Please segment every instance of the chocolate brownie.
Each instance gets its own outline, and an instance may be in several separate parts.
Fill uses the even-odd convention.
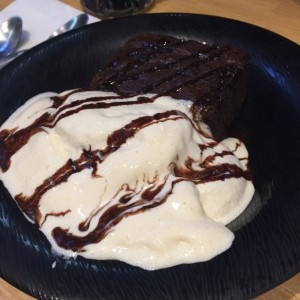
[[[134,37],[126,42],[95,75],[91,83],[91,88],[115,92],[121,95],[133,95],[145,93],[153,93],[161,95],[168,95],[176,99],[185,99],[193,102],[192,111],[197,120],[202,120],[209,126],[215,139],[219,140],[225,137],[230,126],[240,111],[241,105],[246,95],[247,73],[249,58],[245,52],[232,47],[221,45],[212,45],[191,40],[185,40],[158,34],[147,33]]]

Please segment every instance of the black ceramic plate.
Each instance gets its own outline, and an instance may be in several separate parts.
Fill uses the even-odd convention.
[[[16,60],[0,72],[0,124],[19,106],[32,96],[49,90],[58,92],[68,89],[86,86],[95,72],[118,47],[131,36],[143,32],[157,32],[212,43],[230,44],[244,49],[251,55],[251,65],[248,97],[240,117],[235,126],[244,138],[250,153],[250,161],[259,204],[255,209],[256,216],[247,224],[235,232],[236,238],[232,247],[226,252],[206,263],[183,265],[151,272],[142,270],[117,261],[96,261],[79,258],[67,261],[54,255],[45,237],[25,219],[4,188],[0,186],[0,276],[27,293],[42,299],[200,299],[204,298],[223,299],[241,299],[255,296],[275,286],[300,271],[300,47],[278,35],[248,24],[222,18],[198,15],[163,14],[159,15],[142,15],[97,23],[43,43]]]

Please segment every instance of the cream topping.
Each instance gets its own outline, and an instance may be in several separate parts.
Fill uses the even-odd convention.
[[[38,226],[58,253],[68,256],[80,255],[95,259],[117,259],[139,267],[151,270],[179,264],[206,261],[229,248],[234,238],[233,233],[224,226],[241,214],[252,198],[254,191],[248,166],[248,153],[244,145],[238,139],[230,138],[218,143],[212,139],[205,124],[195,124],[190,111],[191,103],[153,95],[145,95],[138,97],[122,97],[112,93],[75,90],[60,94],[46,93],[34,97],[16,111],[0,128],[1,179],[27,218]]]

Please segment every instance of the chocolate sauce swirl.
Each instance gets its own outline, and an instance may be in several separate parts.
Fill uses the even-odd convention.
[[[3,172],[7,171],[10,165],[12,156],[27,143],[32,136],[46,129],[43,128],[54,128],[58,122],[62,119],[77,113],[83,110],[92,109],[106,109],[115,106],[136,105],[138,102],[132,101],[118,101],[107,103],[102,101],[107,100],[120,99],[120,96],[113,96],[109,97],[96,97],[75,101],[58,109],[56,113],[52,115],[46,112],[36,119],[32,124],[25,128],[20,129],[16,128],[11,130],[2,130],[0,133],[0,167]],[[63,97],[52,97],[53,107],[59,107],[68,97],[61,96]],[[149,103],[153,102],[153,98],[140,97],[138,103],[140,104]],[[71,92],[68,96],[72,94]]]
[[[22,194],[16,195],[15,198],[23,212],[29,218],[36,223],[40,224],[39,202],[44,194],[49,190],[62,183],[67,181],[71,175],[80,172],[85,169],[93,169],[92,174],[96,177],[97,167],[100,164],[110,155],[116,151],[140,130],[145,127],[160,122],[168,120],[176,120],[183,117],[178,111],[172,110],[162,113],[158,113],[152,116],[146,116],[136,119],[119,129],[110,134],[107,139],[107,145],[104,149],[90,150],[92,149],[83,150],[79,158],[75,160],[70,159],[52,175],[43,181],[43,183],[36,188],[34,194],[30,196],[26,196]]]
[[[234,155],[230,150],[208,156],[202,161],[188,157],[183,167],[174,163],[171,167],[171,175],[159,180],[159,174],[141,191],[133,190],[125,182],[119,192],[125,189],[125,193],[117,193],[114,198],[118,199],[113,203],[103,206],[91,214],[88,219],[79,224],[78,229],[82,232],[88,232],[83,236],[77,236],[70,232],[68,228],[57,227],[53,229],[52,236],[59,247],[77,252],[83,252],[86,245],[97,243],[104,239],[107,235],[123,218],[149,210],[164,203],[172,192],[175,185],[183,181],[193,181],[196,185],[214,181],[223,181],[230,178],[244,178],[251,181],[251,175],[248,169],[244,170],[236,165],[227,163],[212,165],[213,161],[218,157]],[[114,131],[107,137],[106,146],[102,149],[83,149],[78,159],[70,159],[37,187],[31,196],[21,193],[15,196],[15,200],[25,215],[40,228],[49,216],[60,217],[68,214],[70,210],[58,213],[48,213],[43,217],[39,209],[40,201],[47,191],[69,180],[72,175],[87,169],[91,169],[91,177],[97,177],[97,169],[109,156],[120,149],[128,140],[132,138],[142,129],[157,123],[182,119],[187,119],[198,133],[204,133],[182,112],[175,110],[169,110],[149,116],[144,116],[136,118],[121,128]],[[12,156],[19,150],[28,143],[29,139],[36,134],[44,131],[47,135],[45,128],[53,128],[62,119],[88,109],[105,109],[115,106],[128,106],[154,102],[155,97],[139,97],[137,101],[133,101],[129,98],[117,96],[105,97],[92,97],[65,104],[66,100],[77,90],[66,95],[52,98],[52,107],[57,109],[54,114],[44,113],[27,127],[20,129],[16,128],[9,130],[5,129],[0,132],[0,165],[2,172],[6,172],[10,166]],[[210,144],[198,144],[202,152],[209,147],[213,148],[219,144],[212,141]],[[90,229],[92,218],[99,218],[95,228]],[[133,197],[139,200],[132,201]],[[104,100],[115,100],[109,102]]]

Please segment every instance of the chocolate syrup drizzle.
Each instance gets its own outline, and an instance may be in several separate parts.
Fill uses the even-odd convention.
[[[236,67],[232,64],[220,65],[219,58],[223,55],[229,55],[227,54],[235,51],[224,46],[215,48],[208,46],[202,53],[203,57],[199,57],[199,51],[184,54],[180,53],[177,55],[173,51],[173,46],[181,45],[181,41],[175,43],[163,48],[158,48],[154,51],[150,48],[151,51],[141,54],[136,52],[141,52],[142,48],[135,52],[136,56],[120,67],[117,72],[109,72],[102,71],[103,74],[99,73],[92,84],[92,87],[99,88],[98,86],[101,82],[101,89],[113,90],[119,94],[128,95],[133,95],[137,93],[152,93],[168,95],[177,93],[181,88],[195,83],[216,73],[220,74],[220,80],[225,81],[227,76],[231,77],[234,72]],[[149,61],[153,59],[157,60],[154,66],[150,64],[145,64],[145,61]],[[128,53],[126,53],[125,57],[128,57]]]
[[[76,236],[67,229],[57,227],[53,229],[52,236],[59,247],[78,252],[83,252],[86,245],[99,242],[104,239],[111,230],[125,217],[142,212],[160,205],[165,202],[177,183],[183,181],[192,181],[196,184],[222,180],[229,178],[244,178],[251,181],[250,171],[241,169],[237,165],[225,163],[220,165],[211,165],[217,156],[235,155],[230,151],[225,151],[209,156],[200,163],[189,157],[183,166],[174,165],[170,175],[159,181],[159,173],[147,187],[141,191],[132,190],[125,182],[120,191],[114,196],[115,201],[95,211],[88,219],[78,225],[78,229],[83,232],[89,231],[91,219],[100,215],[96,227],[83,236]],[[185,119],[189,120],[196,130],[201,131],[184,113],[174,110],[170,110],[162,113],[157,113],[152,116],[145,116],[137,118],[109,135],[104,149],[83,149],[81,155],[75,160],[70,159],[53,174],[46,179],[37,187],[32,195],[28,196],[21,193],[15,196],[15,200],[25,215],[38,226],[42,226],[48,216],[60,217],[70,212],[50,213],[43,217],[40,212],[39,207],[41,199],[46,192],[62,183],[67,182],[71,175],[87,169],[92,169],[91,176],[96,178],[98,166],[127,142],[127,140],[133,137],[142,129],[153,124],[172,120]],[[52,108],[58,108],[55,114],[44,113],[30,125],[22,129],[15,128],[10,130],[5,129],[0,132],[0,165],[2,172],[6,172],[10,166],[12,156],[27,143],[32,136],[40,132],[46,132],[44,128],[53,128],[62,119],[86,109],[104,109],[115,106],[144,104],[153,102],[157,97],[139,97],[137,102],[125,97],[115,96],[96,97],[79,100],[64,105],[65,101],[78,90],[63,96],[52,98]],[[199,145],[200,152],[209,147],[215,147],[218,142],[212,142],[208,145]],[[117,100],[108,103],[103,100]],[[199,168],[192,168],[195,163]],[[130,201],[137,196],[138,200]],[[236,149],[240,146],[236,144]]]
[[[54,128],[58,122],[62,119],[87,109],[103,109],[115,106],[131,105],[135,105],[136,101],[116,101],[111,103],[101,102],[105,100],[120,99],[120,96],[106,96],[104,97],[96,97],[75,101],[58,109],[56,113],[52,115],[48,113],[43,114],[27,127],[19,130],[17,128],[10,130],[4,130],[0,132],[0,167],[3,172],[7,171],[10,165],[12,156],[29,141],[32,136],[42,131],[45,131],[45,128]],[[69,98],[64,96],[60,98],[58,97],[52,97],[53,104],[50,108],[58,108]],[[153,102],[153,99],[145,97],[139,97],[139,103],[141,104]],[[67,95],[69,96],[76,92],[75,91]]]

